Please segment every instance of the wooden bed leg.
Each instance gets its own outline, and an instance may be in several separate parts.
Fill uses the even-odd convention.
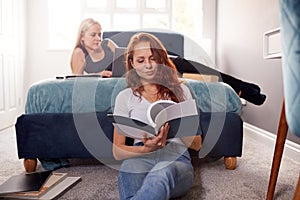
[[[231,170],[232,170],[236,169],[237,163],[237,158],[235,157],[224,157],[224,162],[226,169]]]
[[[36,171],[37,161],[37,159],[35,158],[31,159],[25,158],[23,162],[25,170],[27,173],[34,172]]]

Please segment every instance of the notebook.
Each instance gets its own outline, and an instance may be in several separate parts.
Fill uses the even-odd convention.
[[[6,199],[6,198],[13,199],[38,199],[43,195],[44,195],[50,190],[62,181],[67,177],[67,173],[62,173],[52,172],[52,173],[47,179],[44,183],[42,187],[37,191],[27,191],[10,193],[6,195],[2,196],[1,194],[0,196]]]
[[[126,71],[125,57],[124,54],[126,52],[126,48],[124,47],[118,47],[114,49],[116,50],[115,51],[113,56],[112,71],[112,77],[121,77],[125,75]]]
[[[0,186],[0,195],[12,193],[16,192],[33,191],[39,191],[39,190],[50,175],[53,171],[44,171],[40,172],[36,172],[24,174],[17,175],[13,176],[6,181],[2,184]]]
[[[70,177],[66,176],[63,180],[56,184],[44,193],[41,195],[36,197],[32,196],[25,196],[9,195],[2,197],[5,199],[15,199],[13,200],[20,199],[32,199],[46,200],[59,199],[60,195],[61,196],[69,189],[73,186],[80,181],[81,181],[81,177]]]

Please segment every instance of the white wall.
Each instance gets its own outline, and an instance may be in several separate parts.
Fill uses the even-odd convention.
[[[60,75],[70,74],[71,72],[69,65],[69,61],[70,51],[52,51],[47,49],[48,47],[48,29],[47,6],[47,0],[28,0],[27,5],[27,59],[25,75],[25,91],[27,91],[30,85],[38,81],[50,78],[54,78]]]
[[[261,88],[262,92],[267,95],[267,99],[263,105],[259,106],[249,103],[243,109],[243,120],[248,123],[265,130],[276,134],[279,120],[283,95],[282,68],[280,59],[275,59],[267,60],[263,58],[263,34],[270,30],[280,27],[279,0],[225,0],[227,1],[217,0],[217,11],[218,15],[217,20],[217,64],[221,70],[240,78],[240,79],[258,84]],[[290,133],[289,138],[300,143],[300,139],[296,140]]]

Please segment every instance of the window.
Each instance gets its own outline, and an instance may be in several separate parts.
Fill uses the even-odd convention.
[[[76,37],[78,27],[78,23],[80,20],[80,0],[48,0],[48,26],[49,30],[48,31],[48,45],[49,49],[54,50],[70,49],[72,47]],[[70,8],[71,11],[66,12],[66,8]]]
[[[145,28],[165,29],[175,31],[183,34],[195,41],[200,41],[202,34],[202,0],[192,0],[188,1],[182,0],[101,0],[48,0],[48,7],[49,15],[48,24],[49,30],[49,49],[57,50],[62,49],[71,49],[74,45],[78,27],[81,20],[88,17],[91,17],[100,22],[102,26],[103,30],[133,30]],[[71,8],[66,12],[65,8]]]

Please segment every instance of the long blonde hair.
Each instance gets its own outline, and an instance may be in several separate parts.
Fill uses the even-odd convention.
[[[166,99],[170,98],[176,102],[180,102],[184,100],[184,94],[181,85],[182,82],[178,78],[176,66],[174,64],[168,56],[167,51],[164,46],[158,38],[151,34],[142,32],[136,34],[132,36],[129,42],[126,55],[126,68],[128,73],[126,75],[128,87],[132,88],[133,92],[136,96],[141,97],[142,92],[144,89],[143,85],[139,76],[134,69],[132,65],[133,56],[135,47],[138,43],[143,42],[149,42],[151,51],[157,63],[159,64],[158,71],[155,78],[155,83],[158,90],[158,93],[161,98]]]
[[[80,45],[84,46],[85,45],[81,43],[81,38],[86,32],[90,27],[96,24],[100,26],[101,27],[100,23],[95,20],[91,18],[86,18],[88,19],[85,19],[81,22],[79,27],[77,36],[75,45],[74,49],[80,46]]]

